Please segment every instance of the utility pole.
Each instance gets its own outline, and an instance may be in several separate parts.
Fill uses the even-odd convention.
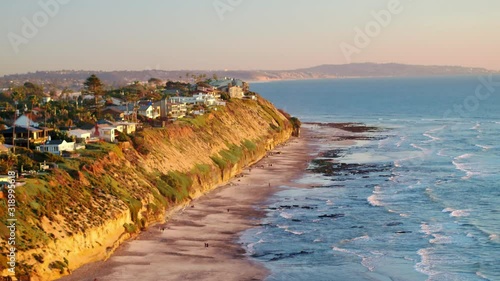
[[[25,112],[27,112],[26,109],[24,114],[27,118],[27,126],[28,124],[27,128],[28,132],[27,147],[28,151],[30,148],[30,120],[31,122],[30,118],[30,114]]]
[[[15,151],[16,146],[15,145],[15,141],[16,137],[15,130],[16,125],[15,123],[17,119],[17,106],[18,102],[17,101],[13,102],[15,103],[15,108],[14,112],[15,112],[13,125],[12,129],[13,127],[13,151],[14,155],[16,154]]]
[[[47,126],[47,111],[45,107],[43,114],[44,112],[44,136],[43,136],[45,140],[47,134],[46,130]]]

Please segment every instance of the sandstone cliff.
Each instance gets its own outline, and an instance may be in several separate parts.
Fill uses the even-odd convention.
[[[214,188],[240,172],[243,167],[262,158],[268,150],[288,139],[292,133],[293,126],[286,117],[267,101],[259,97],[258,101],[250,100],[232,100],[227,106],[195,119],[180,121],[161,129],[151,128],[138,133],[131,141],[118,144],[105,144],[89,145],[79,159],[64,159],[52,173],[27,180],[25,185],[17,188],[18,207],[17,212],[18,225],[16,246],[18,251],[16,270],[17,277],[30,276],[32,280],[53,280],[86,263],[104,259],[110,255],[118,245],[151,224],[165,219],[165,214]],[[6,237],[9,231],[0,223],[1,249],[3,253],[7,252]],[[0,208],[0,219],[6,223],[6,208],[2,201]],[[4,276],[6,260],[2,260],[0,266]]]

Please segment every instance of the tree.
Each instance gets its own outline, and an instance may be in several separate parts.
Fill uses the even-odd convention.
[[[36,167],[35,164],[35,162],[29,157],[27,155],[21,154],[22,155],[18,155],[17,162],[18,171],[21,172],[22,172],[25,170],[31,170]]]
[[[25,96],[25,91],[24,87],[17,87],[15,88],[14,88],[12,93],[11,96],[11,97],[14,102],[14,103],[19,102],[24,100],[26,95]],[[17,107],[16,108],[17,110]]]
[[[52,102],[48,102],[43,105],[44,109],[42,113],[44,118],[44,126],[47,127],[48,127],[48,123],[47,121],[49,117],[51,117],[50,111],[51,113],[54,109],[53,108],[53,104]]]
[[[27,95],[31,95],[42,96],[44,92],[43,87],[39,85],[35,84],[31,82],[25,82],[23,86],[25,89],[26,96]]]
[[[230,97],[229,93],[223,92],[221,94],[221,99],[225,101],[230,101],[231,97]]]
[[[153,84],[158,85],[162,84],[164,82],[160,79],[156,78],[150,78],[148,81],[149,84]]]
[[[39,101],[39,100],[38,96],[34,95],[30,95],[32,96],[28,96],[30,97],[28,98],[31,103],[31,110],[33,110],[34,106],[34,105],[38,105]]]
[[[139,98],[137,95],[127,91],[127,92],[124,93],[124,96],[126,104],[126,113],[129,114],[128,110],[129,108],[129,104],[132,103],[134,104],[134,116],[137,116],[136,109],[137,109],[136,104]]]
[[[61,96],[62,95],[66,101],[69,101],[69,95],[72,91],[66,87],[62,90]]]
[[[94,95],[95,105],[95,112],[96,118],[98,118],[99,112],[99,106],[98,102],[103,93],[103,86],[104,86],[100,79],[94,74],[93,74],[89,77],[88,77],[84,83],[84,92],[89,94]]]

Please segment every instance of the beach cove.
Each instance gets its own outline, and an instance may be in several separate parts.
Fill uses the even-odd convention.
[[[277,190],[279,186],[285,186],[303,172],[311,158],[311,147],[308,143],[309,133],[305,130],[300,138],[292,138],[286,143],[277,147],[256,163],[225,185],[193,201],[183,209],[174,214],[166,223],[153,226],[133,240],[125,243],[107,260],[86,265],[69,275],[58,280],[64,281],[79,280],[231,280],[263,280],[268,274],[268,270],[261,265],[249,260],[245,254],[245,250],[237,241],[240,233],[259,224],[260,219],[264,215],[263,204],[267,198]]]

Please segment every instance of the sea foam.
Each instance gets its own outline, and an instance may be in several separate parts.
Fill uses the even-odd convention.
[[[476,144],[475,146],[480,148],[484,151],[490,150],[490,149],[494,147],[490,146]]]
[[[458,161],[458,160],[462,160],[470,158],[474,156],[474,154],[468,153],[455,157],[452,163],[456,168],[456,169],[466,173],[466,176],[462,177],[462,180],[467,180],[471,178],[476,175],[482,174],[470,168],[470,164],[463,163]]]
[[[378,199],[376,194],[374,194],[370,196],[367,199],[367,200],[369,203],[371,205],[375,207],[380,207],[384,206]]]

